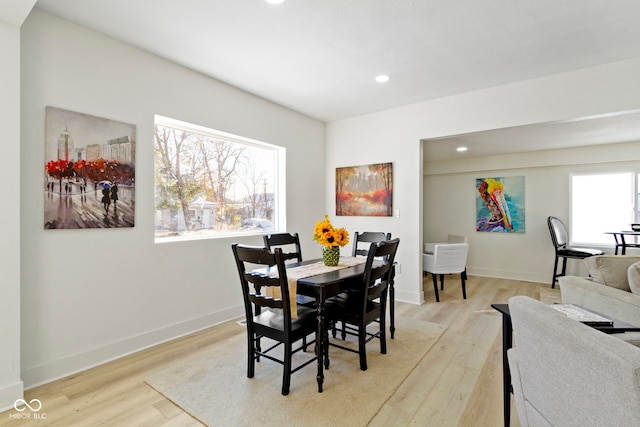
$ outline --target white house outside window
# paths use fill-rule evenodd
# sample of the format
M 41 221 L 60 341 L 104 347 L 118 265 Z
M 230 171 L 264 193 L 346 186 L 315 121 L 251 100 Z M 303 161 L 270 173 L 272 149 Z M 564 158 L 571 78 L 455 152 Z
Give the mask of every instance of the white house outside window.
M 284 148 L 167 118 L 156 115 L 154 130 L 155 182 L 155 242 L 277 231 L 281 217 L 280 207 L 284 202 L 284 192 L 279 189 L 284 180 Z

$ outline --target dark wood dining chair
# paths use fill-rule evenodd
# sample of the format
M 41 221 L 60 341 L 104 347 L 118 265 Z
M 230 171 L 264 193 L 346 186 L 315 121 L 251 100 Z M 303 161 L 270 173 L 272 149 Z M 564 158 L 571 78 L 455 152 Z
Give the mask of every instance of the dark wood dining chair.
M 382 354 L 387 354 L 385 326 L 387 294 L 392 273 L 394 260 L 399 242 L 398 238 L 392 240 L 375 243 L 371 243 L 368 252 L 363 279 L 353 290 L 328 299 L 326 305 L 326 309 L 331 323 L 341 322 L 343 326 L 342 331 L 342 339 L 344 340 L 347 334 L 358 336 L 358 351 L 332 341 L 330 345 L 359 354 L 361 370 L 367 370 L 366 349 L 366 343 L 375 338 L 380 339 L 380 350 Z M 379 323 L 379 330 L 374 333 L 367 331 L 367 325 L 375 322 Z
M 272 250 L 276 247 L 281 247 L 285 261 L 294 260 L 301 263 L 302 259 L 301 247 L 298 233 L 278 233 L 276 234 L 268 234 L 263 236 L 264 244 L 267 249 Z
M 598 255 L 603 255 L 604 251 L 597 249 L 568 246 L 568 235 L 566 227 L 560 219 L 553 216 L 549 216 L 547 222 L 555 252 L 555 258 L 552 282 L 552 288 L 554 288 L 558 277 L 566 276 L 566 271 L 567 259 L 582 259 Z M 562 269 L 560 273 L 557 272 L 559 260 L 562 257 Z
M 317 328 L 316 311 L 312 308 L 297 306 L 297 317 L 292 318 L 286 270 L 282 250 L 276 247 L 273 253 L 266 248 L 234 244 L 232 247 L 240 279 L 245 310 L 248 345 L 248 360 L 247 377 L 253 379 L 255 371 L 255 362 L 264 357 L 283 365 L 282 395 L 288 395 L 290 388 L 290 375 L 318 359 L 313 357 L 293 369 L 292 364 L 292 355 L 301 350 L 306 350 L 307 344 L 313 344 L 315 340 L 307 343 L 306 337 L 316 332 Z M 256 274 L 247 269 L 247 264 L 252 269 L 263 267 L 276 267 L 278 277 L 272 277 L 262 274 Z M 279 288 L 281 298 L 265 296 L 265 288 Z M 284 358 L 278 358 L 270 352 L 281 345 L 284 345 Z M 263 350 L 261 338 L 268 338 L 276 342 Z M 301 340 L 302 344 L 294 349 L 294 343 Z
M 271 251 L 277 247 L 280 247 L 283 251 L 283 257 L 286 262 L 292 260 L 296 262 L 302 262 L 302 258 L 301 247 L 298 233 L 279 233 L 275 234 L 263 235 L 264 246 Z M 296 294 L 297 303 L 303 305 L 310 307 L 316 307 L 316 302 L 315 298 L 309 296 Z
M 391 233 L 377 232 L 355 232 L 353 241 L 352 254 L 353 257 L 360 256 L 367 256 L 369 248 L 371 243 L 375 243 L 387 240 L 391 240 Z M 388 292 L 389 300 L 390 322 L 390 335 L 391 339 L 394 339 L 395 329 L 395 289 L 394 285 L 395 273 L 395 264 L 393 265 Z
M 364 233 L 355 232 L 354 234 L 352 250 L 352 256 L 354 257 L 359 255 L 362 256 L 367 256 L 369 248 L 371 243 L 375 243 L 386 240 L 391 240 L 391 233 L 375 232 L 362 232 Z

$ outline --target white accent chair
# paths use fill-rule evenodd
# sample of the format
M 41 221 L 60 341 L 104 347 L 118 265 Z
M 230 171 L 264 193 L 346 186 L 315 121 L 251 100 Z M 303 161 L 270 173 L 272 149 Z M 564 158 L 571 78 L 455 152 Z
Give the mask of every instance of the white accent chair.
M 468 243 L 468 238 L 467 236 L 459 235 L 455 235 L 449 234 L 446 242 L 434 243 L 424 243 L 424 253 L 434 254 L 433 253 L 434 247 L 436 244 L 453 243 Z
M 439 295 L 437 281 L 437 275 L 440 274 L 440 279 L 441 291 L 444 287 L 444 274 L 460 274 L 463 296 L 466 300 L 466 289 L 465 285 L 466 275 L 466 263 L 469 247 L 469 243 L 437 243 L 433 245 L 433 253 L 423 253 L 423 270 L 427 273 L 432 273 L 436 301 L 439 302 Z

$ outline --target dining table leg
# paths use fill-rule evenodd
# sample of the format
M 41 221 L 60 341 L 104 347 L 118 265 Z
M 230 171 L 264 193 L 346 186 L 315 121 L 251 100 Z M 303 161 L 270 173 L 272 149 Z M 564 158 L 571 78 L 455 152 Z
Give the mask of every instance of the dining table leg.
M 327 363 L 328 361 L 328 356 L 324 356 L 327 352 L 328 333 L 324 325 L 324 293 L 322 288 L 317 289 L 317 327 L 316 340 L 317 344 L 316 348 L 317 354 L 317 374 L 318 392 L 323 392 L 323 386 L 324 374 L 323 370 L 324 358 L 327 357 Z
M 389 303 L 390 325 L 390 335 L 391 339 L 394 339 L 395 327 L 395 286 L 394 288 L 395 280 L 394 282 L 395 274 L 395 266 L 396 265 L 392 266 L 393 271 L 391 275 L 391 279 L 389 285 Z

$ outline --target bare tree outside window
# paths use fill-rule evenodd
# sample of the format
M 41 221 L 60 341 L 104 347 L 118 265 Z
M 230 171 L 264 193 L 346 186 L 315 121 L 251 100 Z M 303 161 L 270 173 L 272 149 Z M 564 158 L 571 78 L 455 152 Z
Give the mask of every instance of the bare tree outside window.
M 283 151 L 278 147 L 169 119 L 156 117 L 154 129 L 155 157 L 155 230 L 156 242 L 177 237 L 195 238 L 267 231 L 275 231 L 277 222 L 278 159 Z

